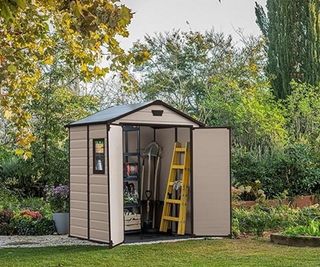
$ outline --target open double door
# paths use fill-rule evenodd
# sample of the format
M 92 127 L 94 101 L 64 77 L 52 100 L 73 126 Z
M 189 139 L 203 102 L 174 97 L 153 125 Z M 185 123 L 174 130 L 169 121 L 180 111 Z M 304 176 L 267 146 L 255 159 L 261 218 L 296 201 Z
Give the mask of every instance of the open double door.
M 192 223 L 192 233 L 196 236 L 229 236 L 231 233 L 231 203 L 230 158 L 230 128 L 195 128 L 192 130 L 191 153 L 192 163 L 191 170 L 192 176 L 191 178 L 190 195 L 192 207 L 191 211 Z M 108 135 L 109 141 L 109 166 L 110 218 L 110 237 L 112 246 L 120 244 L 124 241 L 123 216 L 122 173 L 122 146 L 118 145 L 122 143 L 122 126 L 111 125 Z

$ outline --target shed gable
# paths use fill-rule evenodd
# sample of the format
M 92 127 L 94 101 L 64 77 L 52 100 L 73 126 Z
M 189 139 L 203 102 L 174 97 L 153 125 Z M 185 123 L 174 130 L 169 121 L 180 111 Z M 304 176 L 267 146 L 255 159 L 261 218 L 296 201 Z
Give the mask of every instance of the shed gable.
M 154 104 L 134 112 L 123 117 L 115 121 L 114 123 L 123 123 L 146 124 L 163 124 L 178 125 L 199 126 L 198 124 L 192 121 L 172 110 L 162 105 Z

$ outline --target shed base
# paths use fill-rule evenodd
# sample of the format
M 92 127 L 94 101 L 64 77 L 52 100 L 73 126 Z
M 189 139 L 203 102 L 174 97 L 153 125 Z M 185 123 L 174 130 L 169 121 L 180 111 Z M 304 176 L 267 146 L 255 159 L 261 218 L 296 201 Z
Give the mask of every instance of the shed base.
M 160 233 L 138 233 L 136 234 L 126 234 L 124 243 L 131 243 L 148 242 L 167 241 L 172 240 L 185 239 L 192 238 L 192 236 L 190 235 L 178 236 L 180 235 L 171 235 Z

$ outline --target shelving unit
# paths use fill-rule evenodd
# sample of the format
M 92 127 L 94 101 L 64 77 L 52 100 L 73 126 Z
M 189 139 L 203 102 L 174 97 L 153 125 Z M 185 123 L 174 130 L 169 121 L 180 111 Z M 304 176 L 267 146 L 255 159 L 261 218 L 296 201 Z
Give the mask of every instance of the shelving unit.
M 124 185 L 124 191 L 125 189 L 125 183 L 134 183 L 136 186 L 135 190 L 139 193 L 140 191 L 140 171 L 141 161 L 140 156 L 141 158 L 140 151 L 140 127 L 134 126 L 123 126 L 124 140 L 124 154 L 123 152 L 124 157 L 123 161 L 125 167 L 127 163 L 128 164 L 136 164 L 137 168 L 136 174 L 132 175 L 130 174 L 128 175 L 124 169 L 123 179 Z M 142 208 L 140 199 L 140 195 L 137 203 L 130 203 L 124 204 L 124 210 L 128 210 L 137 214 L 129 215 L 125 215 L 125 233 L 136 233 L 141 232 L 141 218 Z M 133 131 L 136 135 L 136 151 L 129 151 L 129 133 Z M 139 213 L 136 212 L 139 211 Z

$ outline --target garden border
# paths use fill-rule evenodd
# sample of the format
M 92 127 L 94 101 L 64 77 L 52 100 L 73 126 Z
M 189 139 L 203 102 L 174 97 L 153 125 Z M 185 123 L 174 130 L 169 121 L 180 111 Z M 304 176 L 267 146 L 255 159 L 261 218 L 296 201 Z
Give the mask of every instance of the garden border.
M 291 246 L 302 247 L 320 247 L 320 237 L 310 236 L 300 236 L 302 235 L 296 236 L 289 236 L 277 233 L 278 234 L 271 234 L 270 237 L 271 242 L 275 243 L 275 244 Z

